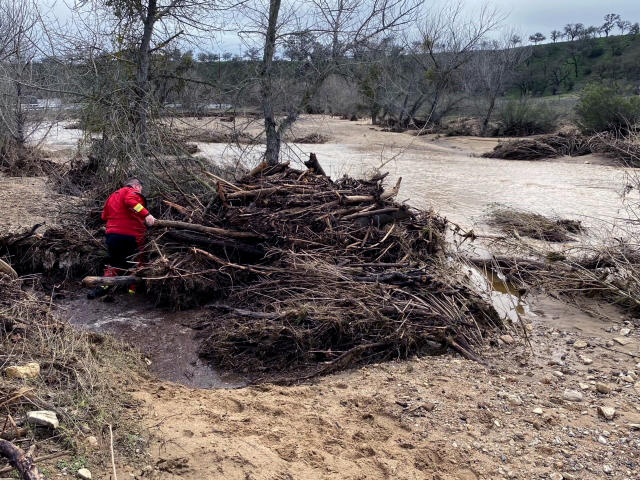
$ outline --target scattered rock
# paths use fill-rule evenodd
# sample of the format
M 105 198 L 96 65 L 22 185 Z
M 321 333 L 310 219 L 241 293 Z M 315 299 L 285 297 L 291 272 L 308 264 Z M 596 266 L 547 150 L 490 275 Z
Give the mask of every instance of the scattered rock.
M 77 473 L 78 478 L 85 480 L 90 480 L 92 479 L 92 475 L 90 471 L 89 470 L 85 468 L 82 468 L 78 470 Z
M 620 345 L 624 346 L 632 342 L 632 340 L 628 338 L 624 337 L 615 337 L 612 340 Z
M 586 341 L 582 340 L 578 340 L 574 342 L 573 346 L 577 349 L 583 349 L 587 347 L 588 345 L 588 343 Z
M 542 415 L 543 413 L 543 412 L 542 408 L 538 407 L 537 407 L 533 409 L 533 413 L 538 415 Z
M 612 467 L 608 465 L 604 465 L 603 468 L 603 472 L 606 474 L 610 475 L 614 472 L 613 471 Z
M 513 337 L 511 335 L 505 334 L 506 335 L 502 335 L 499 337 L 502 342 L 509 345 L 514 343 L 515 341 Z
M 98 448 L 99 444 L 97 438 L 94 436 L 91 436 L 87 437 L 87 443 L 93 448 Z
M 600 435 L 598 438 L 598 442 L 604 445 L 608 444 L 607 443 L 607 439 L 604 436 Z
M 630 383 L 634 383 L 635 381 L 635 380 L 632 376 L 628 375 L 624 375 L 619 378 L 625 382 Z
M 509 403 L 514 406 L 519 406 L 523 405 L 523 401 L 520 396 L 516 395 L 508 395 L 507 398 Z
M 549 475 L 550 480 L 563 480 L 563 475 L 557 472 L 554 472 Z
M 628 328 L 622 328 L 619 333 L 623 336 L 628 336 L 630 334 L 631 330 Z
M 563 394 L 563 399 L 568 401 L 577 402 L 581 402 L 583 399 L 583 395 L 579 391 L 568 389 L 566 389 Z
M 432 412 L 436 407 L 436 404 L 432 402 L 426 402 L 423 404 L 423 408 L 428 412 Z
M 612 407 L 600 406 L 597 408 L 599 414 L 607 420 L 613 420 L 616 414 L 616 410 Z
M 611 393 L 612 390 L 610 386 L 604 383 L 600 382 L 599 382 L 597 383 L 596 384 L 596 390 L 600 393 L 604 394 L 608 394 Z
M 559 378 L 563 377 L 565 375 L 560 371 L 555 371 L 554 370 L 553 375 Z
M 583 364 L 585 365 L 589 365 L 593 363 L 593 361 L 591 358 L 584 356 L 580 355 L 582 356 L 579 357 Z
M 59 427 L 59 422 L 56 413 L 52 411 L 41 410 L 43 411 L 32 411 L 27 413 L 27 421 L 34 425 L 44 426 L 49 427 L 54 429 Z
M 40 365 L 34 361 L 23 366 L 10 366 L 4 369 L 4 374 L 9 378 L 22 379 L 37 378 L 40 374 Z
M 632 423 L 628 425 L 631 430 L 640 430 L 640 424 L 636 424 Z

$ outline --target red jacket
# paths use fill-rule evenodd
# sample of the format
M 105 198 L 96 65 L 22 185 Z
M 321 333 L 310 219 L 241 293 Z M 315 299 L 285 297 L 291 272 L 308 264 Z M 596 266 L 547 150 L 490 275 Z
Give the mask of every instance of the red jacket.
M 149 212 L 146 208 L 146 200 L 141 194 L 130 187 L 123 187 L 110 195 L 105 204 L 102 214 L 102 220 L 107 221 L 106 230 L 107 234 L 115 233 L 116 234 L 135 236 L 139 244 L 144 243 L 144 238 L 147 228 L 144 221 Z

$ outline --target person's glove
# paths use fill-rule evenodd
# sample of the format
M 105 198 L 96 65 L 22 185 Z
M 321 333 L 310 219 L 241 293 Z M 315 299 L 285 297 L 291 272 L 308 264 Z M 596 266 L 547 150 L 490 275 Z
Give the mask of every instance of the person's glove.
M 146 216 L 144 220 L 146 225 L 149 227 L 153 226 L 155 222 L 155 217 L 154 219 L 153 215 L 150 214 Z

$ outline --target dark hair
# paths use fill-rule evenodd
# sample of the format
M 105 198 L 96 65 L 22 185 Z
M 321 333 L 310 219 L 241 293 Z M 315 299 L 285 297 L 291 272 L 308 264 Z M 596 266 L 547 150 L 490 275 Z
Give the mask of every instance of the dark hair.
M 132 187 L 138 185 L 142 186 L 142 182 L 139 179 L 135 178 L 130 178 L 125 182 L 125 186 Z

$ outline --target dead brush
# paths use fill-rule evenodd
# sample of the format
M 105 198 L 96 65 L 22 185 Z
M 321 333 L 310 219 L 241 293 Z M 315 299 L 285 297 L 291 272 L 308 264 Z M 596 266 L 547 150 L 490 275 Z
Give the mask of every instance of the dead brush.
M 75 329 L 65 321 L 49 300 L 29 289 L 23 279 L 12 280 L 0 273 L 0 370 L 12 365 L 23 365 L 29 362 L 37 362 L 40 366 L 40 374 L 38 378 L 24 380 L 0 379 L 0 394 L 2 438 L 15 441 L 27 439 L 31 443 L 38 442 L 43 450 L 54 448 L 50 441 L 67 450 L 81 448 L 80 439 L 88 427 L 98 438 L 109 423 L 119 426 L 119 435 L 125 437 L 130 426 L 125 414 L 126 407 L 134 401 L 124 392 L 123 385 L 132 384 L 143 372 L 142 360 L 130 349 L 110 338 Z M 32 410 L 53 410 L 62 424 L 53 437 L 47 435 L 48 430 L 26 428 L 26 413 Z
M 4 141 L 0 140 L 0 172 L 8 176 L 23 177 L 44 176 L 54 171 L 59 165 L 47 158 L 44 152 L 37 148 L 29 146 L 21 146 L 9 140 Z
M 308 370 L 297 379 L 373 361 L 454 350 L 469 358 L 478 359 L 472 349 L 503 326 L 491 304 L 476 294 L 444 261 L 446 220 L 431 211 L 416 211 L 393 200 L 401 183 L 385 189 L 383 174 L 364 181 L 346 177 L 334 181 L 311 170 L 300 171 L 281 164 L 272 167 L 262 164 L 241 180 L 233 182 L 208 173 L 204 177 L 218 194 L 205 205 L 197 205 L 189 195 L 167 197 L 160 225 L 171 229 L 156 229 L 148 251 L 150 262 L 137 273 L 163 304 L 175 309 L 206 303 L 213 312 L 197 324 L 204 340 L 199 350 L 201 356 L 228 369 L 271 373 L 284 370 Z M 200 224 L 187 223 L 197 218 Z
M 250 289 L 235 286 L 224 300 L 210 305 L 212 316 L 202 320 L 203 334 L 208 335 L 200 347 L 200 355 L 219 366 L 237 371 L 266 372 L 280 371 L 284 368 L 307 371 L 306 377 L 330 373 L 356 364 L 408 357 L 417 354 L 437 354 L 451 348 L 469 358 L 479 359 L 473 354 L 472 346 L 484 342 L 484 332 L 500 328 L 501 321 L 491 306 L 469 288 L 455 281 L 456 273 L 444 264 L 393 273 L 367 273 L 361 266 L 338 266 L 317 254 L 288 252 L 283 264 L 289 266 L 281 272 L 253 283 Z
M 569 234 L 576 234 L 583 233 L 584 229 L 580 221 L 557 218 L 549 218 L 537 213 L 529 212 L 506 207 L 499 207 L 492 210 L 489 214 L 487 220 L 487 224 L 509 234 L 515 234 L 549 242 L 566 242 L 573 239 Z
M 640 245 L 628 239 L 610 238 L 595 245 L 579 244 L 561 252 L 553 251 L 538 245 L 525 244 L 516 238 L 510 238 L 495 245 L 505 254 L 494 258 L 484 266 L 501 275 L 512 284 L 525 291 L 538 290 L 569 301 L 586 310 L 591 311 L 594 301 L 617 306 L 624 312 L 635 318 L 640 317 Z
M 636 134 L 630 134 L 623 136 L 610 133 L 599 133 L 589 136 L 573 132 L 541 136 L 535 138 L 512 140 L 500 143 L 491 151 L 483 154 L 482 157 L 512 160 L 534 160 L 556 158 L 564 156 L 583 156 L 593 153 L 603 155 L 629 167 L 640 167 L 640 143 Z

